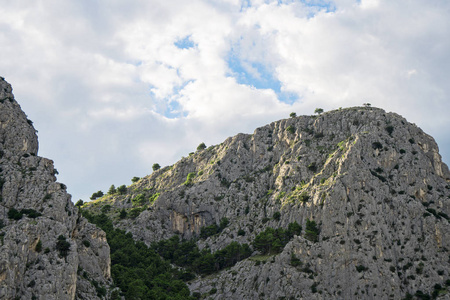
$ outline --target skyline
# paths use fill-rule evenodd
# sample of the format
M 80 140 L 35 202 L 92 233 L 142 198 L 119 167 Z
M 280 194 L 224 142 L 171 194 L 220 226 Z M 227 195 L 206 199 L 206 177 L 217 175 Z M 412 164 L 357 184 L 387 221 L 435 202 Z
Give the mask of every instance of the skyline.
M 91 194 L 99 190 L 106 192 L 110 185 L 129 185 L 134 176 L 142 177 L 150 174 L 153 163 L 172 165 L 203 142 L 208 146 L 218 144 L 228 137 L 241 133 L 252 133 L 256 128 L 289 116 L 291 112 L 301 115 L 312 115 L 317 106 L 327 111 L 341 107 L 360 106 L 364 103 L 400 114 L 436 139 L 445 164 L 450 162 L 449 108 L 450 34 L 450 2 L 433 0 L 425 5 L 418 0 L 389 3 L 375 0 L 297 1 L 168 1 L 161 3 L 157 1 L 58 1 L 34 2 L 20 0 L 0 6 L 3 18 L 0 22 L 0 73 L 12 86 L 15 97 L 38 131 L 40 149 L 39 155 L 53 160 L 59 172 L 58 181 L 66 184 L 75 202 L 79 199 L 88 200 Z

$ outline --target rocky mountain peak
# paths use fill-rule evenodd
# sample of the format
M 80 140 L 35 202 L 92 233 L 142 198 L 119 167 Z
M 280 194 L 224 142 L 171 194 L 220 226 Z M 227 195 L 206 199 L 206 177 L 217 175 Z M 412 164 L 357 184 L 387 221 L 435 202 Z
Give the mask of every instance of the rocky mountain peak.
M 110 283 L 110 266 L 109 247 L 106 241 L 105 233 L 89 223 L 79 215 L 78 210 L 73 204 L 64 184 L 56 182 L 56 171 L 51 160 L 37 156 L 38 146 L 36 131 L 14 98 L 11 86 L 4 79 L 0 77 L 0 235 L 1 239 L 0 252 L 0 299 L 74 299 L 78 297 L 87 297 L 91 299 L 99 299 L 106 294 Z
M 413 295 L 444 293 L 444 282 L 449 278 L 450 220 L 450 171 L 442 161 L 434 139 L 397 114 L 370 107 L 353 107 L 328 112 L 314 116 L 302 116 L 281 120 L 259 128 L 252 134 L 239 134 L 216 146 L 202 147 L 173 165 L 159 169 L 128 187 L 110 193 L 84 206 L 92 213 L 105 213 L 114 220 L 114 225 L 132 233 L 134 238 L 149 244 L 178 235 L 182 238 L 195 240 L 200 249 L 221 250 L 232 242 L 253 245 L 272 230 L 285 229 L 294 221 L 303 228 L 302 234 L 296 236 L 279 252 L 260 253 L 241 261 L 227 271 L 221 271 L 211 278 L 199 278 L 190 283 L 191 290 L 215 299 L 282 299 L 399 299 Z M 275 240 L 273 246 L 278 249 L 282 243 Z

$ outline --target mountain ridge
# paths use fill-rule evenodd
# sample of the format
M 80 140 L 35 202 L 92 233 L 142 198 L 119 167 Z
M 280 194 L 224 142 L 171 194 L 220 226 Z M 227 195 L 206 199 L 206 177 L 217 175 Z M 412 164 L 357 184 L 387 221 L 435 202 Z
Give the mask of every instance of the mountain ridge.
M 448 253 L 449 168 L 442 162 L 435 140 L 397 114 L 370 107 L 355 107 L 325 113 L 317 116 L 303 116 L 281 120 L 259 128 L 252 134 L 239 134 L 225 140 L 222 144 L 199 150 L 171 166 L 163 168 L 129 186 L 123 194 L 108 195 L 84 207 L 93 213 L 100 213 L 103 207 L 110 205 L 108 214 L 116 226 L 132 233 L 135 239 L 148 244 L 177 235 L 185 239 L 195 239 L 200 249 L 220 250 L 232 242 L 253 244 L 256 237 L 268 228 L 287 228 L 288 224 L 296 222 L 306 229 L 309 221 L 315 221 L 320 231 L 317 243 L 312 243 L 302 235 L 295 238 L 278 255 L 272 255 L 274 263 L 264 269 L 266 265 L 256 265 L 252 258 L 240 262 L 229 271 L 220 271 L 214 279 L 200 278 L 190 283 L 190 289 L 213 298 L 251 299 L 287 297 L 315 299 L 328 298 L 363 298 L 367 299 L 398 298 L 424 291 L 432 293 L 434 285 L 444 286 L 444 278 L 436 272 L 447 274 L 449 268 Z M 230 221 L 228 227 L 202 239 L 202 230 L 218 228 L 223 217 Z M 300 271 L 289 263 L 292 255 L 307 264 L 312 273 Z M 420 279 L 414 268 L 421 272 L 423 262 L 428 260 L 427 277 Z M 273 269 L 297 279 L 301 284 L 275 276 Z M 308 252 L 321 257 L 319 266 Z M 394 278 L 389 280 L 381 280 L 377 273 Z M 121 210 L 130 213 L 126 218 L 119 218 Z M 349 278 L 360 278 L 355 283 L 349 284 Z M 374 285 L 367 287 L 367 281 L 373 281 Z M 428 256 L 439 257 L 431 262 Z M 255 278 L 251 285 L 247 278 Z M 217 293 L 207 294 L 216 288 Z

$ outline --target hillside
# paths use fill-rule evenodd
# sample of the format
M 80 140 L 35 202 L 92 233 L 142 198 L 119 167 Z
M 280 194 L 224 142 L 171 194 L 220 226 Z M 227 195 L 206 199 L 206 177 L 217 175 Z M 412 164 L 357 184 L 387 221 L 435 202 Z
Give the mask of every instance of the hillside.
M 56 171 L 51 160 L 38 156 L 38 142 L 35 129 L 13 97 L 11 86 L 0 77 L 0 235 L 1 239 L 0 252 L 0 299 L 43 299 L 47 300 L 76 299 L 102 299 L 109 293 L 111 281 L 110 268 L 110 252 L 104 232 L 88 222 L 78 213 L 78 209 L 74 206 L 64 184 L 56 182 Z
M 278 121 L 257 129 L 253 134 L 239 134 L 216 146 L 202 147 L 173 165 L 157 170 L 128 187 L 112 188 L 108 194 L 83 206 L 83 211 L 90 216 L 102 214 L 110 219 L 115 227 L 130 232 L 135 240 L 143 241 L 165 258 L 199 275 L 187 278 L 189 287 L 196 297 L 222 299 L 405 299 L 449 298 L 447 291 L 450 281 L 450 217 L 450 171 L 442 161 L 435 141 L 416 126 L 395 113 L 388 113 L 381 109 L 368 107 L 354 107 L 325 113 L 318 116 L 301 116 Z M 180 245 L 174 236 L 193 241 L 205 256 L 193 266 L 167 254 L 167 244 L 175 243 L 175 250 Z M 241 247 L 236 256 L 228 257 L 230 246 Z

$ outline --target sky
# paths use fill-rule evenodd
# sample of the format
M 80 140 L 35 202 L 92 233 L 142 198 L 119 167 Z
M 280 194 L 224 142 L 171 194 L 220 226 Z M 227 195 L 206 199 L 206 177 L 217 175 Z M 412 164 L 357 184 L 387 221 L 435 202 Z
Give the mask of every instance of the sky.
M 163 1 L 147 0 L 0 0 L 0 75 L 12 84 L 15 97 L 38 131 L 40 147 L 39 155 L 53 159 L 59 172 L 58 181 L 66 184 L 74 200 L 87 200 L 97 190 L 107 191 L 111 185 L 129 185 L 133 176 L 142 177 L 151 173 L 153 164 L 170 165 L 192 152 L 203 142 L 208 146 L 220 143 L 228 137 L 241 133 L 252 133 L 256 128 L 289 116 L 292 111 L 300 115 L 311 115 L 317 107 L 326 111 L 341 107 L 360 106 L 364 103 L 400 114 L 435 138 L 446 163 L 450 163 L 450 0 L 359 0 L 209 0 L 167 0 Z

